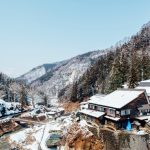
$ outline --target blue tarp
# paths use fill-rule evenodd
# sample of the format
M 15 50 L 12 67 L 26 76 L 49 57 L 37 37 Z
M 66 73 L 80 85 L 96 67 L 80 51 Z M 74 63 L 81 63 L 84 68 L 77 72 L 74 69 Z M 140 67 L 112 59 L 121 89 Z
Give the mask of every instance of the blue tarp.
M 128 119 L 127 123 L 126 128 L 127 131 L 131 131 L 132 128 L 130 120 Z

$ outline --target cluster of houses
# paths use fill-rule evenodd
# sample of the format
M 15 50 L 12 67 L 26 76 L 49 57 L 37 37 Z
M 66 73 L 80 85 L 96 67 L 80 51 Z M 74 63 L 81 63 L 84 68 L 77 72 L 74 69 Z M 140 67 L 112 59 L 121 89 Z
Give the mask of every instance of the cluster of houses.
M 89 122 L 98 124 L 99 125 L 105 125 L 114 127 L 116 129 L 124 129 L 131 130 L 132 126 L 136 126 L 138 128 L 139 126 L 143 126 L 150 121 L 150 80 L 145 80 L 147 81 L 142 81 L 137 88 L 133 89 L 119 89 L 107 95 L 99 95 L 99 94 L 92 96 L 88 102 L 85 102 L 81 103 L 80 118 L 81 119 L 85 119 Z

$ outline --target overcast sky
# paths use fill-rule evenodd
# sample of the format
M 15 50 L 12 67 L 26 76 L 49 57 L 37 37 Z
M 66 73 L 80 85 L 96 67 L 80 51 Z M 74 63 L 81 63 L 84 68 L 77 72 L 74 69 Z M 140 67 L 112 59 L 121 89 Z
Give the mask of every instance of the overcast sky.
M 18 76 L 43 63 L 50 63 L 70 58 L 78 54 L 81 54 L 93 50 L 108 48 L 109 47 L 125 37 L 128 37 L 137 32 L 142 25 L 150 21 L 150 0 L 1 0 L 0 3 L 0 71 L 14 77 Z

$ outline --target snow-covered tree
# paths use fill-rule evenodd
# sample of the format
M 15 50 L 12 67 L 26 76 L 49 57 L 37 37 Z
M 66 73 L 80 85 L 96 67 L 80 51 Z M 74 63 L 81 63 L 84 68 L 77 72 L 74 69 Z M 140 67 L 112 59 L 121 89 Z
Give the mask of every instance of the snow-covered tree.
M 121 67 L 120 62 L 118 58 L 116 58 L 113 64 L 112 69 L 110 73 L 110 89 L 109 87 L 110 92 L 113 91 L 122 86 L 123 80 L 123 75 L 121 71 Z
M 35 89 L 30 87 L 30 88 L 27 89 L 27 92 L 32 103 L 32 106 L 35 107 L 35 104 L 36 98 L 38 94 L 37 90 L 35 90 Z
M 13 94 L 14 103 L 17 99 L 17 94 L 19 99 L 20 96 L 21 90 L 21 85 L 19 83 L 13 82 L 9 85 L 10 92 L 11 91 Z
M 21 84 L 20 96 L 20 100 L 22 111 L 24 108 L 24 107 L 28 105 L 27 100 L 27 93 L 25 85 Z
M 142 53 L 142 63 L 141 61 L 142 67 L 142 80 L 145 80 L 150 78 L 150 57 L 148 53 L 148 50 L 143 50 Z
M 72 92 L 70 98 L 70 99 L 72 102 L 76 102 L 78 99 L 78 94 L 77 96 L 78 92 L 78 87 L 77 82 L 75 82 L 72 88 Z
M 5 98 L 5 91 L 4 90 L 0 90 L 0 98 L 1 100 L 4 96 Z
M 129 88 L 135 88 L 137 86 L 138 82 L 139 67 L 138 58 L 136 50 L 132 49 L 131 56 L 131 62 L 129 70 L 128 85 Z

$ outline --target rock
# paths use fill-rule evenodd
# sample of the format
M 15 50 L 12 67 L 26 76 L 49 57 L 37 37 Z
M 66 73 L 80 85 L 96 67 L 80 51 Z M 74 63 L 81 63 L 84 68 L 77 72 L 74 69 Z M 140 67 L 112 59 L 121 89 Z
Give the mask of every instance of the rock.
M 68 129 L 68 132 L 67 133 L 64 137 L 63 142 L 64 140 L 65 150 L 70 150 L 70 147 L 73 150 L 103 150 L 104 147 L 102 142 L 98 137 L 94 135 L 89 131 L 87 126 L 84 127 L 84 128 L 79 125 L 81 124 L 76 123 L 72 124 Z
M 117 131 L 113 131 L 106 129 L 101 129 L 100 132 L 102 138 L 104 142 L 104 144 L 105 150 L 111 150 L 109 149 L 114 150 L 149 150 L 149 145 L 148 147 L 149 143 L 148 143 L 149 141 L 149 135 L 147 134 L 143 135 L 139 135 L 135 134 L 122 131 L 116 132 Z
M 7 119 L 4 120 L 6 121 L 1 121 L 0 124 L 0 136 L 1 136 L 6 133 L 14 131 L 19 125 L 15 122 L 10 119 L 5 120 Z

